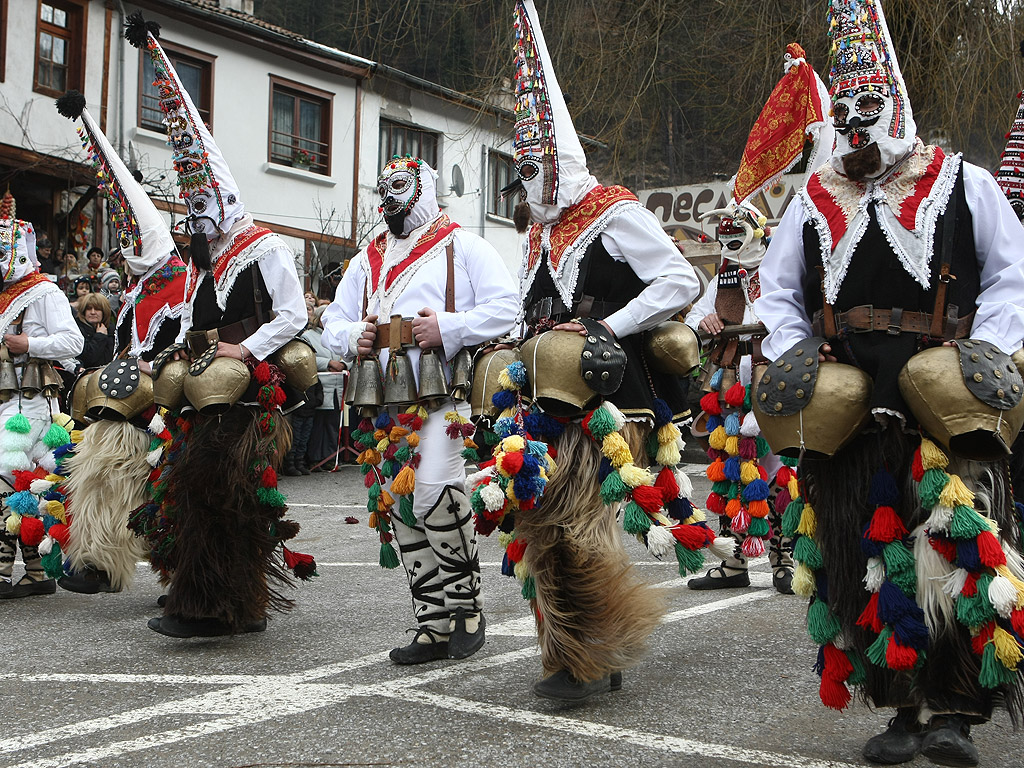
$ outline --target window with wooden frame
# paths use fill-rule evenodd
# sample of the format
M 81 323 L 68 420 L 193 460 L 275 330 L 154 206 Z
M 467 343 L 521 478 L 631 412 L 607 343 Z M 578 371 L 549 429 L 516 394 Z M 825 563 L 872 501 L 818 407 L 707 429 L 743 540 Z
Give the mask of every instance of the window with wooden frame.
M 271 90 L 269 150 L 269 158 L 271 162 L 326 175 L 330 174 L 331 147 L 330 145 L 333 94 L 271 76 Z
M 424 160 L 434 169 L 438 169 L 438 153 L 439 137 L 437 133 L 395 122 L 381 117 L 380 124 L 380 151 L 378 168 L 382 168 L 395 156 L 410 155 Z
M 488 205 L 487 210 L 489 214 L 509 219 L 513 219 L 513 212 L 518 195 L 514 194 L 502 199 L 501 190 L 517 177 L 511 156 L 492 150 L 488 154 Z
M 86 0 L 39 0 L 37 10 L 36 58 L 33 89 L 37 92 L 56 97 L 63 95 L 69 89 L 83 90 L 86 30 Z
M 215 57 L 181 46 L 161 40 L 161 43 L 183 86 L 188 93 L 207 126 L 212 130 L 213 86 L 213 73 Z M 164 116 L 159 104 L 159 92 L 154 84 L 155 72 L 152 58 L 147 50 L 141 50 L 140 66 L 138 123 L 140 127 L 164 133 L 165 129 L 162 121 Z

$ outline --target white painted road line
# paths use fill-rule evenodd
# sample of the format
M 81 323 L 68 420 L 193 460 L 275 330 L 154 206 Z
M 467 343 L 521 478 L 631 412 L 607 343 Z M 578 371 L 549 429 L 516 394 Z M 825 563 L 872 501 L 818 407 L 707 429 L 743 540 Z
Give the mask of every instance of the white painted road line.
M 134 683 L 226 685 L 230 687 L 182 699 L 165 701 L 155 705 L 0 740 L 0 754 L 8 754 L 170 715 L 225 715 L 213 720 L 45 759 L 35 759 L 10 768 L 60 768 L 69 764 L 102 762 L 125 754 L 258 724 L 269 720 L 331 706 L 350 697 L 380 695 L 394 697 L 416 693 L 413 688 L 439 680 L 524 660 L 539 655 L 539 649 L 534 644 L 526 648 L 440 667 L 382 683 L 359 686 L 348 684 L 320 684 L 313 682 L 386 661 L 388 653 L 384 651 L 287 675 L 227 675 L 217 676 L 49 673 L 0 675 L 0 679 L 40 682 Z M 774 596 L 774 591 L 759 590 L 672 612 L 666 616 L 663 623 L 672 623 Z M 523 619 L 492 627 L 491 633 L 519 636 Z M 792 761 L 788 763 L 763 763 L 816 768 L 824 763 Z M 628 731 L 653 742 L 673 738 Z M 491 706 L 453 698 L 467 708 L 484 707 L 491 710 Z M 676 738 L 673 744 L 700 744 Z M 561 718 L 582 727 L 588 724 Z M 721 746 L 732 756 L 737 750 Z M 677 578 L 661 584 L 678 584 Z M 591 725 L 594 729 L 603 730 L 606 726 Z M 518 718 L 520 711 L 507 709 Z M 533 617 L 525 617 L 532 626 Z

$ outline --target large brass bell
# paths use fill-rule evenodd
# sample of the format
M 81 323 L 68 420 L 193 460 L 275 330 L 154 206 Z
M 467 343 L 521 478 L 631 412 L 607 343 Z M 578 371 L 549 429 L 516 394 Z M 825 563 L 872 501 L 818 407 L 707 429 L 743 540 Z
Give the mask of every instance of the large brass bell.
M 378 358 L 371 356 L 360 358 L 357 366 L 356 383 L 353 389 L 354 393 L 351 405 L 356 408 L 361 416 L 374 417 L 379 409 L 385 402 L 381 368 Z
M 384 378 L 384 400 L 386 404 L 397 406 L 407 406 L 415 404 L 419 401 L 414 371 L 411 360 L 404 351 L 392 351 L 386 367 Z
M 453 361 L 453 369 L 451 383 L 451 397 L 457 401 L 465 401 L 468 397 L 472 386 L 473 362 L 473 357 L 469 349 L 463 347 L 456 355 Z
M 419 398 L 421 403 L 429 409 L 434 409 L 450 396 L 443 363 L 437 348 L 425 350 L 421 353 L 419 361 Z
M 39 361 L 31 358 L 27 363 L 23 371 L 21 383 L 21 391 L 24 398 L 30 399 L 36 396 L 42 390 L 43 384 Z
M 350 407 L 354 404 L 357 385 L 359 365 L 357 364 L 349 367 L 346 374 L 347 377 L 345 385 L 344 404 Z
M 165 407 L 171 410 L 179 408 L 183 400 L 184 382 L 189 372 L 189 364 L 185 359 L 172 360 L 164 362 L 153 382 L 153 391 L 154 401 L 157 406 Z
M 40 365 L 40 370 L 43 384 L 42 389 L 42 394 L 46 397 L 53 398 L 58 396 L 63 386 L 63 381 L 51 363 L 47 362 Z
M 7 347 L 3 345 L 0 357 L 0 402 L 6 402 L 12 398 L 17 392 L 19 387 L 17 373 L 16 369 L 7 351 Z

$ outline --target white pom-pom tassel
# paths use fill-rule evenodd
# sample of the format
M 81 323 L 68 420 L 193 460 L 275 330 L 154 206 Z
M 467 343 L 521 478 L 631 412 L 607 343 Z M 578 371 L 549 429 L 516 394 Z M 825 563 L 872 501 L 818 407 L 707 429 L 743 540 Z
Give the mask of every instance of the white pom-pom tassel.
M 163 446 L 155 448 L 148 453 L 146 458 L 149 465 L 155 468 L 161 461 L 163 454 Z
M 149 424 L 148 431 L 155 436 L 164 431 L 166 425 L 159 412 L 154 414 L 154 415 Z
M 616 431 L 621 431 L 626 422 L 626 418 L 616 406 L 611 402 L 605 399 L 603 405 L 612 417 L 614 421 Z
M 470 490 L 470 492 L 485 479 L 493 476 L 492 467 L 487 468 L 473 473 L 468 476 L 466 480 L 466 488 Z
M 1017 593 L 1016 589 L 1010 580 L 1001 575 L 996 575 L 989 586 L 988 595 L 989 600 L 1000 616 L 1009 619 L 1016 605 Z
M 674 551 L 675 539 L 668 529 L 662 526 L 654 525 L 647 531 L 647 547 L 650 553 L 655 557 L 659 559 L 668 554 Z
M 497 511 L 503 508 L 506 499 L 506 495 L 496 483 L 490 483 L 480 488 L 480 496 L 487 510 L 493 512 Z
M 748 437 L 757 437 L 760 433 L 760 429 L 756 419 L 755 413 L 751 411 L 744 417 L 740 431 L 741 436 Z
M 51 474 L 55 473 L 56 469 L 56 461 L 52 452 L 49 452 L 38 460 L 38 466 Z
M 879 557 L 872 557 L 868 559 L 866 566 L 866 572 L 863 580 L 868 591 L 872 593 L 879 592 L 881 586 L 885 579 L 884 561 Z
M 679 490 L 679 498 L 689 498 L 693 493 L 693 488 L 691 480 L 686 473 L 681 470 L 677 469 L 673 471 Z
M 937 504 L 933 509 L 925 525 L 927 529 L 937 532 L 948 532 L 953 516 L 953 509 L 949 507 Z
M 729 537 L 720 536 L 715 538 L 713 542 L 708 548 L 712 555 L 722 560 L 728 560 L 734 556 L 735 551 L 736 541 Z
M 31 482 L 29 490 L 33 495 L 41 495 L 47 493 L 53 485 L 53 483 L 41 478 L 37 478 Z
M 38 546 L 37 549 L 39 555 L 44 556 L 48 555 L 52 550 L 55 541 L 51 536 L 47 535 L 42 540 Z
M 947 578 L 943 587 L 943 592 L 953 598 L 959 597 L 969 576 L 968 571 L 962 568 L 956 568 Z

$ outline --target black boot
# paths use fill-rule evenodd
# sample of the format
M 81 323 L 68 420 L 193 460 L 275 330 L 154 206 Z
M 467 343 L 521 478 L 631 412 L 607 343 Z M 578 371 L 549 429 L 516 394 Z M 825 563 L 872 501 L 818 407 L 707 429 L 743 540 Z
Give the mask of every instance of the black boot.
M 965 716 L 957 714 L 934 715 L 929 724 L 929 730 L 923 739 L 921 753 L 935 764 L 950 766 L 978 766 L 979 754 L 970 734 L 970 725 Z
M 305 458 L 304 457 L 299 459 L 295 461 L 295 466 L 298 471 L 300 475 L 310 475 L 311 471 Z
M 397 664 L 404 665 L 410 665 L 448 658 L 449 643 L 447 639 L 440 639 L 441 635 L 426 627 L 422 627 L 417 630 L 412 642 L 406 646 L 392 649 L 389 655 L 390 659 Z M 430 642 L 426 643 L 417 642 L 422 635 L 430 638 Z
M 289 452 L 284 458 L 280 474 L 286 476 L 299 476 L 302 474 L 296 465 L 293 455 Z
M 466 610 L 461 607 L 454 611 L 454 628 L 449 637 L 448 646 L 448 658 L 455 659 L 463 659 L 472 655 L 483 646 L 485 638 L 485 618 L 481 611 L 479 615 L 479 622 L 476 632 L 468 633 L 466 629 Z
M 608 691 L 616 691 L 622 688 L 622 675 L 620 671 L 591 682 L 584 682 L 577 680 L 568 670 L 564 669 L 538 681 L 533 686 L 534 693 L 540 697 L 570 703 L 576 703 L 584 701 L 594 695 Z
M 82 594 L 112 593 L 121 591 L 112 587 L 107 573 L 92 566 L 85 566 L 81 570 L 73 571 L 61 577 L 57 583 L 62 589 Z
M 886 731 L 869 739 L 862 751 L 862 756 L 870 762 L 887 765 L 907 762 L 913 759 L 922 748 L 922 728 L 918 720 L 918 709 L 913 707 L 898 708 L 896 715 L 890 720 Z

